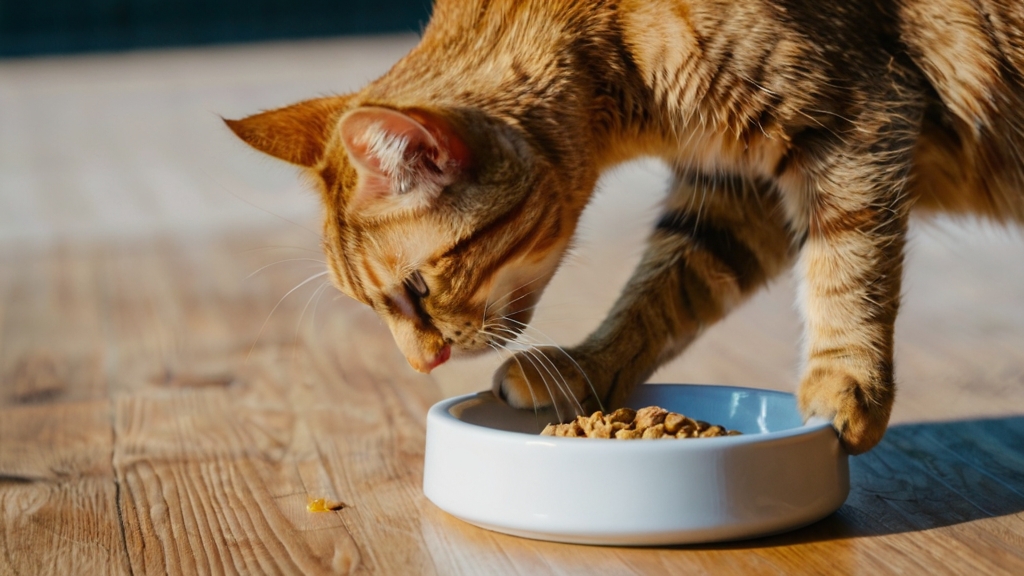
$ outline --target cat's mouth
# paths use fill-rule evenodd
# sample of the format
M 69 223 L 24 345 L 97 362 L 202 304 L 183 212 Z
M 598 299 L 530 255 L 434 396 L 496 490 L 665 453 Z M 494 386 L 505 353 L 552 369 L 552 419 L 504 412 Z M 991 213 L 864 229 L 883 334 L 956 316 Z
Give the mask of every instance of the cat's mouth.
M 490 323 L 487 330 L 491 342 L 501 344 L 513 342 L 521 335 L 525 328 L 525 324 L 518 324 L 509 317 L 504 317 Z

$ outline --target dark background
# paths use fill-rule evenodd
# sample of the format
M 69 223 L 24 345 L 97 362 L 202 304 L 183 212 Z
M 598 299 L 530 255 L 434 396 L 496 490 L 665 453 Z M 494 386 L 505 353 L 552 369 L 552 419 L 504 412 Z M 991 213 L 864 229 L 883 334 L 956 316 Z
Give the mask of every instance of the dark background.
M 0 0 L 0 57 L 93 51 L 124 50 L 138 48 L 331 36 L 337 35 L 419 31 L 428 19 L 432 0 Z

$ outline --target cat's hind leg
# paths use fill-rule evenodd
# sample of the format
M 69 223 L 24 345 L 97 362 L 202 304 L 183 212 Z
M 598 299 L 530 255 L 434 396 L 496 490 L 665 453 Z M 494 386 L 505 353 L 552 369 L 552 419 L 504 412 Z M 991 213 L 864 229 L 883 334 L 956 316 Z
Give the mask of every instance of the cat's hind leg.
M 798 246 L 789 230 L 776 190 L 766 182 L 680 171 L 676 176 L 666 207 L 647 243 L 645 253 L 607 318 L 583 343 L 571 348 L 540 347 L 514 355 L 495 372 L 493 390 L 514 407 L 529 408 L 555 405 L 563 419 L 598 408 L 610 409 L 620 406 L 635 386 L 646 380 L 658 366 L 680 353 L 704 328 L 718 320 L 792 262 Z

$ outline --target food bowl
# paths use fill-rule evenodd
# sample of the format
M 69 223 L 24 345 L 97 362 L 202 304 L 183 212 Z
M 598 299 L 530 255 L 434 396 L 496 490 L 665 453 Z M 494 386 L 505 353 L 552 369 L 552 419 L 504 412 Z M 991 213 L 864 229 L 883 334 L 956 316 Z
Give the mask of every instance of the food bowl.
M 849 493 L 848 460 L 831 425 L 822 419 L 803 422 L 792 394 L 739 387 L 664 384 L 639 386 L 626 405 L 635 408 L 653 405 L 740 431 L 743 435 L 693 439 L 619 440 L 538 436 L 545 425 L 556 420 L 554 413 L 512 409 L 487 392 L 447 399 L 434 405 L 428 413 L 423 493 L 442 510 L 479 527 L 523 537 L 573 543 L 609 545 L 659 545 L 701 543 L 757 537 L 787 531 L 816 521 L 839 509 Z

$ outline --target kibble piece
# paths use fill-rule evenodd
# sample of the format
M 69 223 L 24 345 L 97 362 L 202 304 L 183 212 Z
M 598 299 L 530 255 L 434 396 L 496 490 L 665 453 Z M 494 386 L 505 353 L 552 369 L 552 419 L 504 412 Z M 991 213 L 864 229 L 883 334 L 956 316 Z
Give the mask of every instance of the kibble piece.
M 683 415 L 672 412 L 668 412 L 663 423 L 664 424 L 665 432 L 674 435 L 679 431 L 686 419 Z
M 637 411 L 634 420 L 636 429 L 641 430 L 649 428 L 662 423 L 667 415 L 668 411 L 656 406 L 642 408 Z
M 659 439 L 665 437 L 665 428 L 663 424 L 657 424 L 643 430 L 642 437 L 644 439 Z
M 313 499 L 313 498 L 307 495 L 307 510 L 310 512 L 325 512 L 341 510 L 347 506 L 344 502 L 334 501 L 324 498 Z
M 574 422 L 580 427 L 585 435 L 589 436 L 594 429 L 595 423 L 601 420 L 598 412 L 588 417 L 582 415 L 578 416 Z
M 572 422 L 567 425 L 566 434 L 564 435 L 574 437 L 585 437 L 586 435 L 581 427 L 578 422 Z
M 697 437 L 698 434 L 696 422 L 691 419 L 687 419 L 682 426 L 678 434 L 683 434 L 682 438 L 683 437 Z
M 577 420 L 586 437 L 595 438 L 612 438 L 616 429 L 614 424 L 607 423 L 602 413 L 598 411 L 586 419 L 579 416 Z M 621 427 L 623 425 L 617 424 Z
M 566 424 L 548 424 L 541 433 L 542 435 L 562 437 L 586 437 L 586 435 L 579 426 L 577 420 Z
M 615 439 L 642 439 L 642 433 L 634 429 L 625 428 L 615 431 Z
M 587 437 L 594 438 L 612 438 L 615 431 L 612 426 L 602 422 L 599 424 L 595 425 L 592 432 L 587 435 Z
M 620 423 L 629 424 L 634 422 L 637 412 L 632 409 L 623 407 L 616 410 L 605 418 L 606 422 L 611 423 Z
M 710 437 L 725 436 L 725 430 L 723 427 L 716 425 L 711 425 L 705 430 L 700 433 L 700 437 Z

